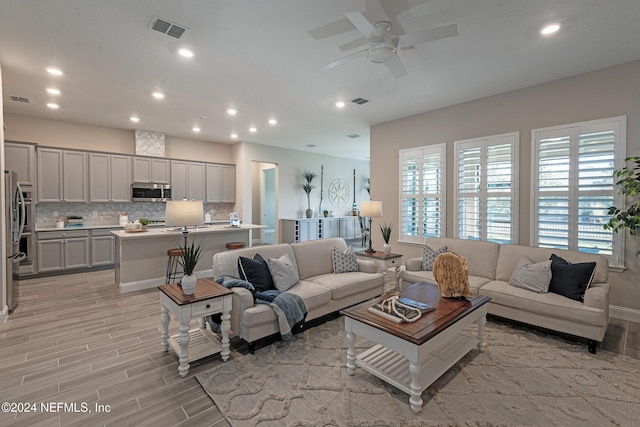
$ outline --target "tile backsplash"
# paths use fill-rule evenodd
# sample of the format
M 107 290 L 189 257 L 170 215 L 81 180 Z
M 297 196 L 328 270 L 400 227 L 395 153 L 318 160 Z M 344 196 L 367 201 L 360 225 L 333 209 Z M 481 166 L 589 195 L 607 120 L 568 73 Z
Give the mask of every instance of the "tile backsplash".
M 36 208 L 36 221 L 39 226 L 53 225 L 58 218 L 63 218 L 69 215 L 78 215 L 83 216 L 85 225 L 117 225 L 120 213 L 126 212 L 131 222 L 143 217 L 155 220 L 163 220 L 165 216 L 165 204 L 149 202 L 115 203 L 67 203 L 39 203 Z M 235 203 L 204 203 L 204 212 L 211 214 L 213 220 L 229 220 L 229 213 L 234 211 Z

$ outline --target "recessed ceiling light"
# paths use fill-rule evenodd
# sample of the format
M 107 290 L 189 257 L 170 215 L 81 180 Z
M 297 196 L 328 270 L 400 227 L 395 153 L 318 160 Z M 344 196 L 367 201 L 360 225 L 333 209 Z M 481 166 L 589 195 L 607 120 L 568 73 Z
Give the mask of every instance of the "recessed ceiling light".
M 59 107 L 59 105 L 55 103 L 48 103 L 46 104 L 48 108 L 53 109 L 58 109 Z
M 139 118 L 135 116 L 131 116 L 130 119 L 130 121 L 136 123 L 140 121 L 140 119 Z
M 49 73 L 53 75 L 59 76 L 63 75 L 63 73 L 59 68 L 53 67 L 47 67 L 46 70 Z
M 200 120 L 205 120 L 206 118 L 206 117 L 202 115 L 199 115 L 194 117 L 197 119 Z
M 229 108 L 227 111 L 228 114 L 233 116 L 237 114 L 237 110 L 233 109 L 234 108 Z
M 234 139 L 238 138 L 238 134 L 233 133 L 229 136 Z
M 195 126 L 191 129 L 195 132 L 199 132 L 201 131 L 200 127 Z
M 152 93 L 152 96 L 157 99 L 163 99 L 165 96 L 162 92 L 156 91 Z
M 47 93 L 48 93 L 52 95 L 59 95 L 61 94 L 60 90 L 59 90 L 55 88 L 48 88 L 46 89 Z
M 341 101 L 337 101 L 339 102 L 335 102 L 337 103 L 335 104 L 337 108 L 342 108 L 346 106 L 345 102 Z
M 277 120 L 275 119 L 271 119 L 267 122 L 271 125 L 275 125 L 277 124 Z
M 257 132 L 257 129 L 255 127 L 251 127 L 250 126 L 249 131 L 253 133 Z
M 191 58 L 195 56 L 195 51 L 189 48 L 184 47 L 178 49 L 178 54 L 182 56 L 187 58 Z
M 560 29 L 560 24 L 558 23 L 553 23 L 543 27 L 539 32 L 543 35 L 548 35 L 552 34 L 556 32 Z
M 306 147 L 312 148 L 317 146 L 314 144 L 306 144 Z

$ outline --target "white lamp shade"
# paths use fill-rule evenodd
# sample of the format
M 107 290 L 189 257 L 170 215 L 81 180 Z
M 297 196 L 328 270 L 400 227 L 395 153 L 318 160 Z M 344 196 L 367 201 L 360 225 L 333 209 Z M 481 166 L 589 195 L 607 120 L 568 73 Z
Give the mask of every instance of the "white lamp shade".
M 383 213 L 382 208 L 382 201 L 365 201 L 360 203 L 360 216 L 365 217 L 382 217 Z
M 165 221 L 165 225 L 170 226 L 195 226 L 204 224 L 203 211 L 203 201 L 166 201 Z

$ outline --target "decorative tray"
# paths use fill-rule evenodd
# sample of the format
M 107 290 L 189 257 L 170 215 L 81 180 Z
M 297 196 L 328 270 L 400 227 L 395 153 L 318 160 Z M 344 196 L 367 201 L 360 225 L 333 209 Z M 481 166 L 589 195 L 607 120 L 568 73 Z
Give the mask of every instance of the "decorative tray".
M 133 233 L 144 232 L 149 231 L 146 229 L 125 229 L 124 231 L 127 233 Z

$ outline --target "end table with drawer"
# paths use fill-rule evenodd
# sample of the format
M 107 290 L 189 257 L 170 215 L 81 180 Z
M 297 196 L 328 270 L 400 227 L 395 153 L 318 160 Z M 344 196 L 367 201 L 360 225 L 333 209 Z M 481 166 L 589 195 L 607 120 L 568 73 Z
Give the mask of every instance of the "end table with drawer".
M 374 261 L 379 268 L 381 268 L 385 278 L 385 283 L 387 278 L 387 270 L 392 267 L 395 267 L 395 287 L 396 291 L 400 290 L 400 268 L 402 260 L 402 254 L 390 253 L 386 253 L 382 251 L 367 252 L 365 251 L 359 251 L 355 253 L 357 257 Z
M 170 346 L 179 358 L 178 373 L 184 378 L 189 370 L 189 362 L 203 358 L 220 352 L 223 361 L 228 360 L 230 353 L 229 345 L 230 317 L 233 292 L 210 279 L 198 279 L 194 295 L 186 295 L 182 292 L 182 288 L 176 283 L 167 284 L 159 286 L 161 298 L 162 349 L 166 352 Z M 221 326 L 222 340 L 218 339 L 217 335 L 210 331 L 206 330 L 204 317 L 209 315 L 221 313 Z M 179 333 L 170 337 L 168 332 L 170 319 L 171 312 L 180 322 Z M 190 320 L 199 317 L 200 323 L 198 328 L 190 329 Z

